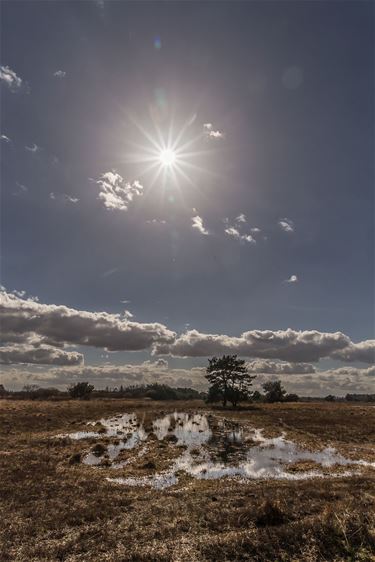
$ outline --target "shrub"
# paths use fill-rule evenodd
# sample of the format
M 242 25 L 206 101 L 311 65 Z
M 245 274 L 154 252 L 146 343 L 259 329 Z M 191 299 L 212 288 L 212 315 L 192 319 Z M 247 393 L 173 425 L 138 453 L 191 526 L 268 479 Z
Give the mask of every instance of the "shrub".
M 256 519 L 256 526 L 273 526 L 280 525 L 286 522 L 287 519 L 285 514 L 280 507 L 278 503 L 268 499 L 264 501 L 261 507 L 258 515 Z
M 87 382 L 79 382 L 74 385 L 69 386 L 68 391 L 71 397 L 77 399 L 86 400 L 90 399 L 92 391 L 94 390 L 94 386 L 92 385 Z
M 285 398 L 284 399 L 285 402 L 296 402 L 300 399 L 298 395 L 293 393 L 289 393 L 291 394 L 286 394 Z
M 282 387 L 280 379 L 274 381 L 269 381 L 263 384 L 263 388 L 265 392 L 265 401 L 271 403 L 278 402 L 282 402 L 287 391 Z

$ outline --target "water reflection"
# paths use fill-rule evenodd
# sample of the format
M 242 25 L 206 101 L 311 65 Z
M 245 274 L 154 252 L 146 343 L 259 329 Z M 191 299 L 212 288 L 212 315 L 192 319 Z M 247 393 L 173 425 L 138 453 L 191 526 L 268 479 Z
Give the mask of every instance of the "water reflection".
M 201 414 L 195 414 L 191 415 L 186 413 L 180 413 L 176 412 L 172 414 L 168 414 L 161 418 L 157 419 L 153 422 L 153 432 L 160 441 L 168 435 L 174 435 L 177 439 L 176 445 L 195 446 L 200 446 L 209 441 L 212 435 L 209 425 L 207 417 Z
M 302 448 L 293 441 L 286 439 L 285 433 L 275 438 L 265 438 L 261 429 L 254 429 L 228 420 L 199 413 L 174 412 L 170 414 L 164 414 L 145 428 L 143 419 L 139 420 L 135 414 L 125 414 L 91 423 L 97 431 L 81 431 L 67 435 L 72 439 L 102 439 L 105 443 L 99 443 L 83 456 L 83 463 L 91 466 L 117 469 L 122 468 L 144 454 L 149 450 L 148 440 L 164 441 L 171 447 L 180 447 L 184 450 L 172 461 L 168 469 L 156 473 L 150 476 L 109 478 L 110 481 L 131 486 L 151 486 L 160 489 L 176 484 L 181 472 L 198 479 L 216 479 L 226 477 L 241 479 L 279 479 L 298 480 L 310 478 L 321 478 L 327 475 L 321 468 L 355 465 L 375 467 L 375 463 L 347 459 L 333 448 L 329 447 L 317 452 L 313 452 Z M 118 461 L 121 451 L 137 449 L 136 457 Z M 306 470 L 295 465 L 302 462 L 314 463 Z M 352 474 L 352 472 L 342 471 L 337 473 L 331 472 L 329 476 L 340 476 Z

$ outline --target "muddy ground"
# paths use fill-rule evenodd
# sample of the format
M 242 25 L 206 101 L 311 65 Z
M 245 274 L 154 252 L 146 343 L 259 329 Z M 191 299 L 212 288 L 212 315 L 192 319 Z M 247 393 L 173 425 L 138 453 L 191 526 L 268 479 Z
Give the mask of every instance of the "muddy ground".
M 203 561 L 252 560 L 256 561 L 375 560 L 375 469 L 367 463 L 375 463 L 375 409 L 372 405 L 323 403 L 259 405 L 236 411 L 209 408 L 202 402 L 164 402 L 117 400 L 42 402 L 1 400 L 0 405 L 0 428 L 1 560 L 8 561 Z M 321 477 L 307 477 L 302 480 L 272 477 L 230 478 L 208 478 L 207 468 L 200 469 L 195 476 L 183 470 L 175 470 L 176 481 L 160 489 L 152 485 L 154 475 L 163 474 L 184 454 L 199 464 L 202 451 L 210 456 L 209 471 L 213 462 L 225 467 L 237 467 L 255 447 L 263 447 L 252 437 L 251 428 L 262 429 L 263 439 L 277 438 L 282 434 L 300 450 L 315 453 L 330 447 L 342 458 L 363 463 L 323 467 L 310 459 L 290 463 L 285 469 L 288 474 L 307 474 L 312 471 L 322 471 Z M 121 450 L 115 459 L 110 458 L 111 446 L 130 441 L 132 431 L 110 435 L 104 424 L 87 425 L 126 413 L 135 414 L 134 430 L 144 429 L 147 435 L 133 447 Z M 207 426 L 195 424 L 194 435 L 199 442 L 182 441 L 177 428 L 195 415 L 202 416 L 209 420 L 210 436 L 205 440 Z M 176 411 L 183 413 L 165 428 L 164 436 L 154 434 L 154 422 Z M 81 431 L 95 431 L 99 436 L 83 439 L 71 439 L 68 435 Z M 133 479 L 136 485 L 120 484 L 113 478 Z M 245 427 L 241 440 L 229 437 Z M 98 466 L 84 464 L 89 454 Z M 276 447 L 268 440 L 264 446 Z

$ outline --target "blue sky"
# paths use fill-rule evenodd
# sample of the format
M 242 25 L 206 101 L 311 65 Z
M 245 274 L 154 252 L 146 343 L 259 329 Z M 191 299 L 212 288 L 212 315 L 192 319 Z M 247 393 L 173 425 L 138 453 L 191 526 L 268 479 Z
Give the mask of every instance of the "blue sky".
M 2 265 L 1 282 L 14 301 L 37 297 L 44 306 L 63 305 L 73 310 L 116 315 L 129 310 L 128 321 L 140 324 L 159 323 L 175 334 L 175 340 L 190 332 L 236 337 L 250 331 L 343 333 L 353 345 L 374 339 L 374 7 L 372 2 L 151 2 L 18 2 L 2 2 L 1 92 Z M 365 361 L 337 359 L 336 350 L 319 356 L 315 376 L 297 373 L 284 380 L 288 387 L 324 394 L 328 388 L 373 390 L 373 374 L 365 372 L 373 362 L 374 346 L 370 343 Z M 29 363 L 17 361 L 17 344 L 32 350 L 50 343 L 30 339 L 31 329 L 24 327 L 25 342 L 5 341 L 3 370 L 8 385 L 19 386 L 37 370 L 43 384 L 70 382 L 72 369 L 56 363 Z M 108 356 L 105 344 L 81 345 L 60 336 L 67 353 L 83 353 L 86 367 L 157 363 L 152 345 L 135 353 L 126 346 Z M 157 380 L 189 378 L 189 369 L 206 365 L 207 358 L 193 351 L 177 353 L 169 348 Z M 176 144 L 176 164 L 163 165 L 159 157 L 167 143 Z M 251 348 L 248 360 L 286 360 L 282 352 L 265 355 Z M 244 351 L 233 341 L 213 351 Z M 352 369 L 345 387 L 342 375 L 330 371 L 346 367 Z M 100 382 L 110 382 L 103 370 Z

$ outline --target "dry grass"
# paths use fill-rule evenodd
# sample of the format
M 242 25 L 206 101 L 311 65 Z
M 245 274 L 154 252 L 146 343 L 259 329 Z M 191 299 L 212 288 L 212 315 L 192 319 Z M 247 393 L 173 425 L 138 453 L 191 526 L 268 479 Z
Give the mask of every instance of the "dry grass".
M 203 403 L 161 403 L 124 400 L 101 400 L 86 402 L 19 402 L 2 400 L 0 404 L 0 472 L 2 561 L 82 561 L 86 562 L 159 561 L 318 561 L 375 561 L 374 470 L 366 469 L 361 476 L 338 479 L 311 480 L 298 482 L 278 481 L 241 483 L 234 480 L 204 481 L 183 477 L 179 485 L 160 492 L 149 488 L 129 488 L 109 483 L 103 477 L 103 472 L 69 460 L 82 451 L 82 444 L 51 437 L 56 434 L 82 429 L 87 421 L 118 413 L 135 411 L 145 416 L 145 424 L 160 412 L 207 409 Z M 277 435 L 284 429 L 289 436 L 310 447 L 333 445 L 347 456 L 374 460 L 375 407 L 369 405 L 331 404 L 303 404 L 262 405 L 238 412 L 215 410 L 215 414 L 230 419 L 248 421 L 256 427 L 264 427 L 267 435 Z M 149 474 L 167 462 L 173 448 L 166 447 L 139 460 L 138 473 Z

